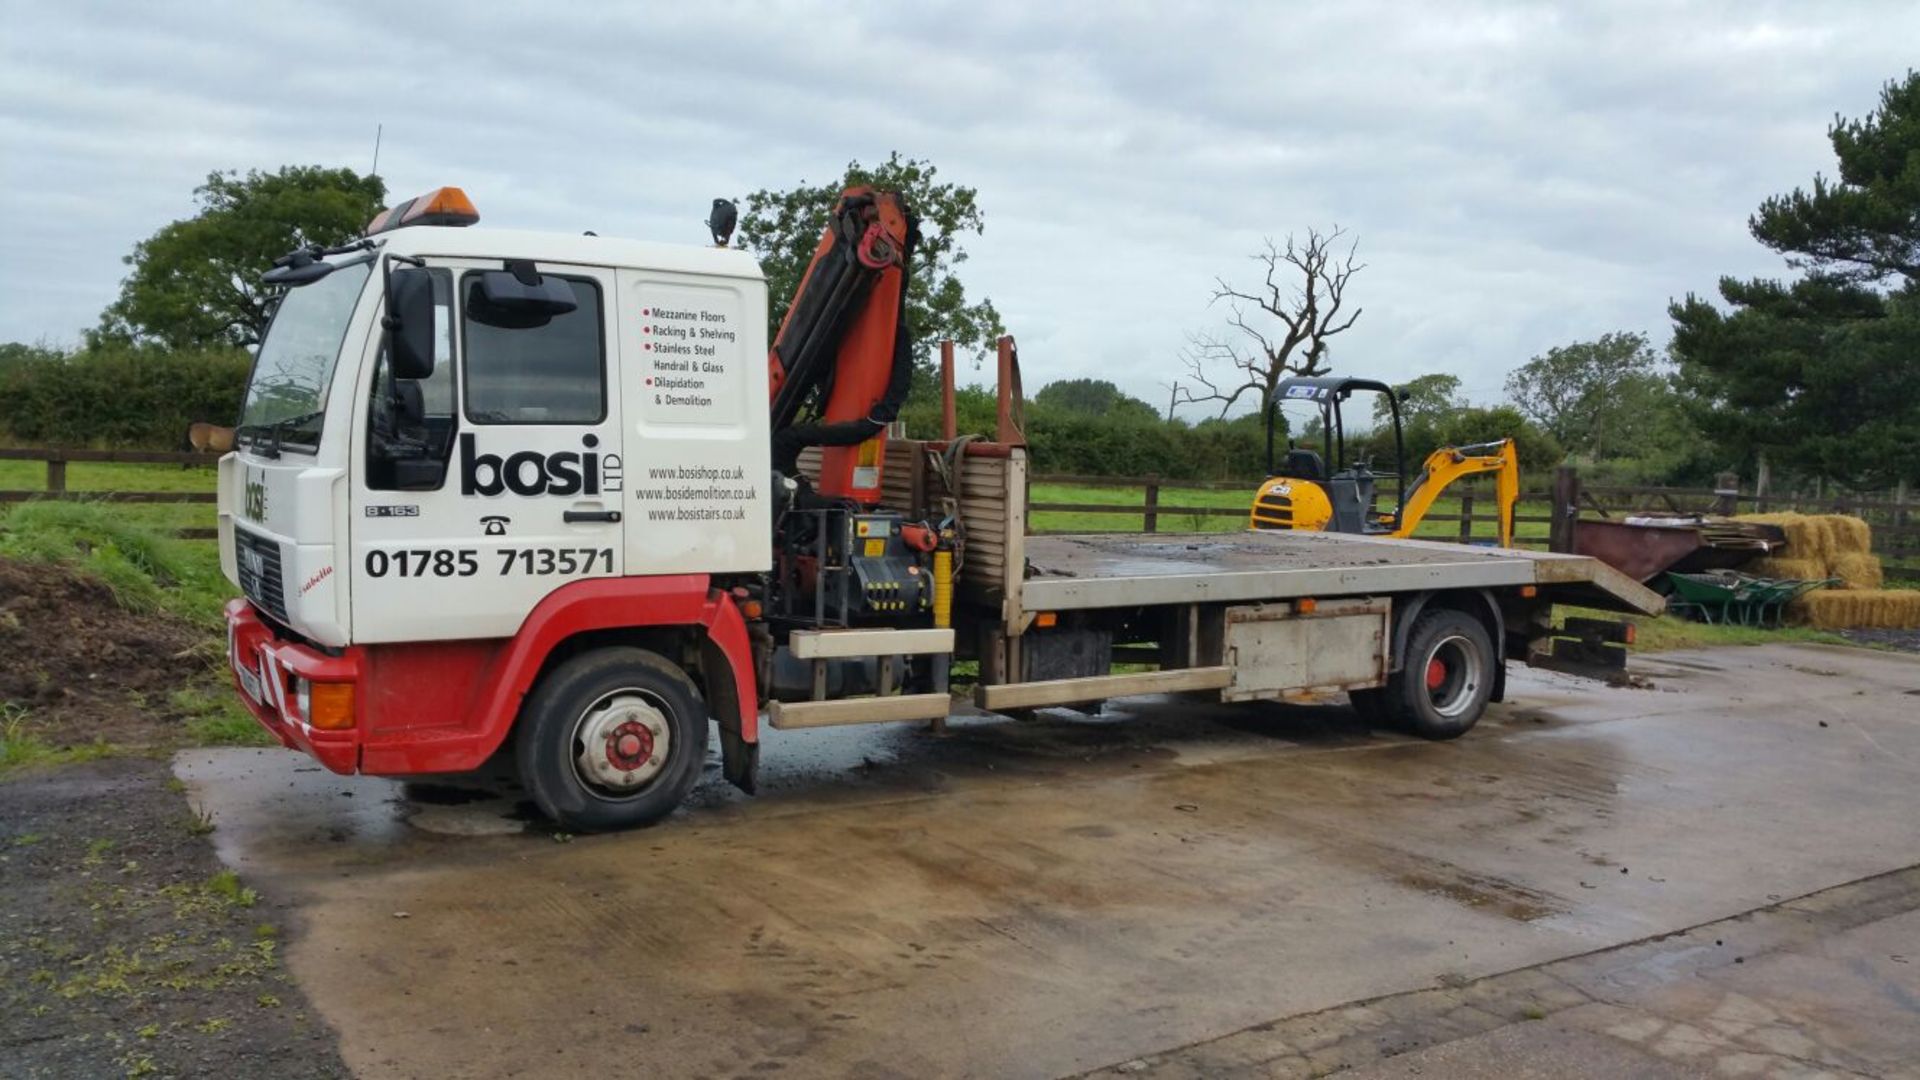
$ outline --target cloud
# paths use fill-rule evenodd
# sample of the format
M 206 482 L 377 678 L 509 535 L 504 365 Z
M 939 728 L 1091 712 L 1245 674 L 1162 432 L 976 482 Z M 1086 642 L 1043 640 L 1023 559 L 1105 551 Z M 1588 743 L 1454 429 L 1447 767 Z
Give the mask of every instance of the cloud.
M 968 286 L 994 299 L 1021 343 L 1029 381 L 1100 375 L 1159 402 L 1188 331 L 1218 325 L 1207 299 L 1214 275 L 1241 275 L 1264 237 L 1339 223 L 1357 235 L 1368 268 L 1353 285 L 1365 315 L 1333 353 L 1339 369 L 1397 379 L 1436 369 L 1459 373 L 1474 398 L 1496 398 L 1506 370 L 1554 344 L 1624 328 L 1664 337 L 1668 299 L 1711 289 L 1720 274 L 1780 273 L 1780 262 L 1748 239 L 1743 221 L 1760 200 L 1830 168 L 1826 124 L 1871 109 L 1881 83 L 1905 71 L 1920 9 L 1870 5 L 1337 5 L 710 4 L 572 8 L 471 4 L 452 12 L 369 4 L 7 4 L 0 54 L 0 340 L 73 339 L 115 294 L 126 250 L 191 207 L 191 191 L 211 170 L 317 163 L 370 167 L 375 125 L 385 125 L 380 167 L 396 197 L 449 182 L 466 186 L 488 223 L 697 242 L 710 198 L 834 176 L 848 159 L 877 160 L 896 148 L 979 190 L 989 228 L 969 243 Z

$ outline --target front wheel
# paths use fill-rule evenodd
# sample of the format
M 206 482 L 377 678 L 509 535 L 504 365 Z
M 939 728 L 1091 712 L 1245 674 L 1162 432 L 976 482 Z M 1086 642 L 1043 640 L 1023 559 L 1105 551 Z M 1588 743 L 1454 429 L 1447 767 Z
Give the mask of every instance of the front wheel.
M 1438 740 L 1454 739 L 1468 732 L 1480 718 L 1491 696 L 1499 661 L 1486 626 L 1468 614 L 1452 609 L 1432 609 L 1420 615 L 1409 632 L 1403 665 L 1382 688 L 1354 694 L 1356 709 L 1370 719 L 1391 719 L 1424 738 Z
M 547 674 L 529 696 L 519 724 L 515 753 L 525 786 L 542 812 L 565 827 L 582 831 L 601 831 L 653 824 L 673 811 L 697 779 L 707 750 L 707 713 L 695 686 L 682 670 L 658 654 L 638 648 L 611 647 L 572 657 Z

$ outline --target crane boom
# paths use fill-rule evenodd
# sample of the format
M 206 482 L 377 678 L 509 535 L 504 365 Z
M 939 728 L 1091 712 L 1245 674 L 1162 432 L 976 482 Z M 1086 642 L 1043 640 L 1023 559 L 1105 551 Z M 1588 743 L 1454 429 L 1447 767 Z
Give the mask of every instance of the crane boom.
M 918 236 L 917 224 L 900 195 L 863 186 L 846 189 L 835 208 L 768 354 L 773 465 L 783 475 L 795 475 L 799 453 L 808 446 L 823 447 L 819 494 L 872 505 L 880 500 L 884 427 L 896 417 L 909 389 L 912 367 L 911 338 L 905 317 L 909 265 Z

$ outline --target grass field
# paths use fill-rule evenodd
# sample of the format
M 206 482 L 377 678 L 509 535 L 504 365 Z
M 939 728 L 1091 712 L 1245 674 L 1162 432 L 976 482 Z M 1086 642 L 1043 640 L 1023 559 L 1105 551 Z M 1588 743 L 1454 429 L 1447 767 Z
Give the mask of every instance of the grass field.
M 69 463 L 65 482 L 71 492 L 213 492 L 216 482 L 214 469 L 203 467 L 183 468 L 177 465 L 98 463 Z M 216 510 L 212 503 L 184 504 L 114 504 L 114 513 L 134 522 L 162 529 L 209 528 L 216 526 Z M 45 491 L 47 467 L 41 462 L 0 460 L 0 491 Z
M 1159 506 L 1210 508 L 1236 511 L 1233 516 L 1159 512 L 1157 519 L 1157 532 L 1225 532 L 1243 530 L 1256 483 L 1248 482 L 1243 489 L 1198 489 L 1163 485 L 1159 492 Z M 1030 524 L 1035 531 L 1138 532 L 1143 528 L 1143 515 L 1102 512 L 1045 511 L 1032 514 Z M 1031 487 L 1031 501 L 1038 503 L 1080 503 L 1094 505 L 1141 505 L 1145 499 L 1143 489 L 1037 483 Z M 1492 514 L 1494 498 L 1490 482 L 1483 493 L 1478 487 L 1470 488 L 1475 498 L 1475 516 L 1472 538 L 1492 543 L 1497 534 Z M 1416 532 L 1416 536 L 1458 540 L 1460 523 L 1429 517 Z M 1435 501 L 1429 515 L 1458 516 L 1461 506 L 1460 498 L 1449 496 Z M 1546 522 L 1521 522 L 1515 526 L 1519 537 L 1545 539 L 1549 532 Z M 1522 502 L 1516 509 L 1516 516 L 1546 516 L 1547 504 Z M 1392 504 L 1383 498 L 1382 508 Z
M 1755 645 L 1788 642 L 1805 642 L 1829 644 L 1853 644 L 1839 634 L 1807 627 L 1790 626 L 1777 628 L 1699 623 L 1670 615 L 1648 617 L 1624 616 L 1636 626 L 1636 639 L 1629 652 L 1641 653 L 1719 646 Z M 1562 605 L 1555 608 L 1555 622 L 1558 626 L 1568 616 L 1616 620 L 1624 617 L 1617 613 Z
M 70 491 L 212 492 L 216 480 L 212 469 L 159 465 L 103 463 L 71 463 L 66 474 Z M 1162 486 L 1158 500 L 1162 506 L 1205 507 L 1236 511 L 1233 515 L 1210 516 L 1162 512 L 1157 516 L 1159 532 L 1230 532 L 1245 528 L 1245 513 L 1256 485 L 1250 482 L 1243 490 L 1215 490 Z M 1055 511 L 1033 514 L 1032 528 L 1042 531 L 1085 531 L 1138 532 L 1144 527 L 1142 514 Z M 1140 505 L 1145 497 L 1141 489 L 1082 485 L 1034 484 L 1031 493 L 1032 502 L 1101 505 Z M 216 523 L 212 504 L 116 504 L 115 510 L 132 520 L 162 528 L 211 527 Z M 0 460 L 0 491 L 36 491 L 45 489 L 45 465 L 37 462 Z M 1456 521 L 1426 521 L 1417 535 L 1448 539 L 1459 536 Z M 1459 499 L 1448 497 L 1435 502 L 1433 515 L 1458 515 Z M 1474 537 L 1490 541 L 1495 537 L 1491 516 L 1475 522 Z M 1520 523 L 1520 536 L 1546 537 L 1545 523 Z M 1491 487 L 1483 496 L 1476 491 L 1476 517 L 1492 508 Z M 1545 514 L 1545 506 L 1522 504 L 1517 514 Z

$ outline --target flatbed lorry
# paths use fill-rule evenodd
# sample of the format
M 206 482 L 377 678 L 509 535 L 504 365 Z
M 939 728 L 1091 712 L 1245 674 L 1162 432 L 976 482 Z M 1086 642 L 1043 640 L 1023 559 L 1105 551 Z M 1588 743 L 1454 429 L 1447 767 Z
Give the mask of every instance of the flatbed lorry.
M 242 594 L 226 607 L 229 660 L 241 699 L 272 735 L 337 772 L 412 778 L 467 772 L 506 757 L 542 811 L 570 829 L 649 825 L 672 811 L 695 781 L 716 737 L 726 778 L 752 792 L 763 728 L 908 721 L 942 723 L 955 707 L 954 662 L 973 663 L 972 704 L 1001 714 L 1150 693 L 1251 701 L 1346 694 L 1362 715 L 1437 739 L 1462 735 L 1503 692 L 1507 659 L 1587 670 L 1623 662 L 1612 630 L 1552 626 L 1554 602 L 1652 614 L 1662 599 L 1593 558 L 1332 533 L 1040 536 L 1027 528 L 1027 452 L 1018 426 L 1017 353 L 1001 341 L 1002 412 L 993 438 L 890 439 L 912 359 L 903 314 L 916 228 L 898 196 L 853 188 L 838 205 L 771 349 L 766 340 L 767 286 L 753 259 L 727 247 L 681 246 L 483 228 L 459 189 L 444 189 L 386 210 L 354 244 L 291 252 L 268 277 L 286 288 L 255 362 L 233 451 L 219 463 L 221 566 Z

